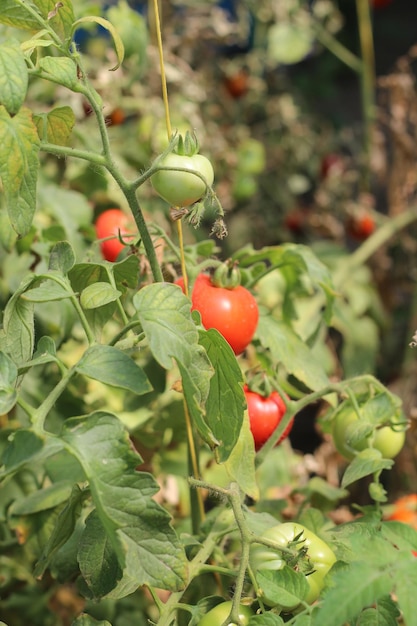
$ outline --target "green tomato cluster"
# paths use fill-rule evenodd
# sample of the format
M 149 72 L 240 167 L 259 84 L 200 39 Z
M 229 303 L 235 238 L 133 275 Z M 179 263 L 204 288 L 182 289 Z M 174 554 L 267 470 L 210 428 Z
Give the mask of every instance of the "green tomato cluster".
M 199 622 L 197 626 L 222 626 L 230 614 L 232 606 L 232 601 L 226 601 L 220 603 L 205 614 Z M 239 607 L 239 621 L 241 626 L 247 626 L 250 618 L 253 614 L 252 610 L 247 606 L 240 604 Z

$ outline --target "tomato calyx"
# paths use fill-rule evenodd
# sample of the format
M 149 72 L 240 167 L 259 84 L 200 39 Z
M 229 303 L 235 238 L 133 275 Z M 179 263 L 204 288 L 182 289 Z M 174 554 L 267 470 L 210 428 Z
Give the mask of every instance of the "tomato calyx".
M 231 259 L 229 259 L 221 264 L 216 268 L 212 277 L 211 276 L 211 281 L 214 286 L 229 289 L 234 289 L 241 284 L 241 276 L 240 271 L 238 268 L 238 262 Z
M 200 146 L 196 135 L 194 132 L 186 131 L 185 135 L 179 134 L 176 138 L 177 140 L 172 153 L 182 156 L 186 156 L 191 157 L 199 153 Z

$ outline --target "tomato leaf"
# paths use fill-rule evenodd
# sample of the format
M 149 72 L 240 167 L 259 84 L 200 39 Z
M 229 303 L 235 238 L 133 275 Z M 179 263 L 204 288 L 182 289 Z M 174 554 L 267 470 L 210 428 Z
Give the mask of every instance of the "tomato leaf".
M 132 358 L 120 350 L 114 347 L 105 345 L 93 345 L 88 348 L 78 363 L 76 367 L 77 372 L 106 384 L 131 391 L 136 394 L 141 395 L 151 391 L 152 387 L 145 373 L 142 368 L 138 366 Z
M 75 122 L 75 115 L 70 106 L 63 106 L 61 107 L 57 107 L 50 112 L 34 116 L 34 121 L 37 128 L 38 134 L 42 141 L 58 145 L 65 146 L 67 145 Z
M 282 569 L 276 570 L 258 570 L 256 576 L 258 583 L 267 598 L 273 598 L 275 603 L 283 608 L 291 609 L 298 605 L 301 600 L 305 597 L 308 591 L 308 585 L 305 575 L 299 572 L 294 571 L 291 567 L 284 565 Z
M 4 351 L 8 353 L 17 366 L 22 365 L 31 358 L 34 346 L 34 305 L 30 302 L 22 300 L 21 296 L 32 283 L 37 280 L 37 276 L 28 274 L 8 301 L 4 310 L 3 323 L 4 334 L 5 338 L 2 342 Z
M 75 255 L 71 244 L 65 241 L 62 241 L 55 244 L 51 250 L 48 268 L 51 271 L 55 271 L 65 275 L 71 270 L 75 263 Z
M 245 405 L 245 399 L 242 387 L 243 381 L 242 373 L 234 354 L 228 343 L 224 339 L 215 329 L 199 330 L 200 344 L 204 346 L 214 370 L 214 374 L 210 381 L 210 387 L 205 407 L 206 411 L 205 420 L 216 438 L 221 444 L 215 448 L 215 453 L 219 463 L 226 461 L 229 457 L 239 438 L 241 430 Z
M 191 316 L 190 301 L 176 285 L 155 283 L 144 287 L 137 292 L 133 298 L 133 302 L 151 351 L 156 361 L 166 369 L 170 369 L 174 359 L 180 370 L 185 398 L 192 418 L 202 437 L 211 446 L 217 446 L 219 442 L 212 432 L 205 420 L 205 405 L 210 391 L 210 380 L 213 375 L 213 369 L 205 351 L 202 346 L 198 344 L 199 334 Z
M 280 616 L 271 612 L 266 612 L 268 613 L 264 613 L 252 616 L 249 621 L 248 626 L 284 626 L 284 622 Z
M 94 309 L 108 304 L 112 302 L 116 302 L 121 295 L 121 292 L 114 288 L 107 282 L 97 282 L 86 287 L 80 294 L 80 304 L 85 309 Z
M 31 226 L 36 204 L 36 192 L 39 163 L 38 155 L 39 151 L 39 139 L 36 128 L 33 122 L 31 110 L 23 107 L 12 117 L 3 106 L 0 106 L 0 176 L 2 180 L 8 213 L 13 228 L 21 236 L 27 234 Z
M 26 96 L 28 84 L 28 72 L 24 55 L 21 49 L 18 41 L 10 40 L 1 44 L 0 49 L 0 66 L 2 70 L 0 73 L 0 104 L 4 105 L 7 110 L 10 114 L 16 114 L 22 105 Z
M 260 341 L 263 347 L 269 349 L 276 359 L 282 363 L 287 371 L 313 391 L 317 391 L 328 385 L 329 381 L 320 361 L 317 360 L 309 348 L 287 324 L 270 316 L 265 315 L 261 309 L 257 330 L 255 337 Z
M 343 476 L 341 483 L 342 488 L 344 488 L 366 476 L 371 475 L 384 469 L 392 468 L 394 461 L 390 459 L 383 459 L 379 451 L 369 448 L 360 452 L 352 461 L 347 468 Z
M 86 614 L 82 614 L 75 619 L 70 626 L 112 626 L 111 623 L 106 620 L 101 620 L 99 621 Z
M 135 470 L 142 459 L 132 448 L 127 431 L 115 416 L 104 412 L 96 412 L 88 416 L 72 418 L 65 422 L 62 435 L 70 451 L 79 461 L 87 478 L 96 511 L 89 523 L 83 543 L 84 549 L 79 551 L 79 560 L 81 571 L 86 573 L 86 580 L 94 597 L 100 597 L 112 593 L 114 597 L 122 597 L 133 591 L 129 581 L 134 581 L 135 588 L 146 583 L 170 590 L 178 590 L 183 587 L 186 575 L 186 558 L 179 541 L 170 523 L 170 515 L 152 498 L 159 488 L 153 477 L 148 473 Z M 124 589 L 121 571 L 129 583 Z M 111 566 L 111 571 L 106 573 L 105 564 Z M 94 572 L 98 577 L 93 579 L 89 576 Z
M 397 618 L 400 614 L 397 604 L 388 596 L 380 599 L 375 603 L 375 607 L 371 607 L 366 609 L 360 614 L 355 626 L 397 626 L 398 622 Z
M 256 478 L 255 467 L 255 453 L 253 437 L 251 433 L 247 413 L 245 413 L 238 439 L 230 455 L 225 463 L 225 468 L 232 480 L 236 482 L 244 493 L 255 500 L 259 500 L 259 489 Z
M 77 67 L 75 63 L 72 59 L 64 57 L 57 57 L 47 56 L 40 59 L 39 64 L 40 72 L 40 76 L 48 80 L 56 83 L 76 92 L 78 85 Z
M 0 352 L 0 414 L 7 414 L 14 406 L 17 400 L 17 395 L 16 386 L 18 371 L 15 364 L 4 352 Z
M 36 433 L 29 429 L 20 429 L 13 433 L 9 438 L 8 445 L 5 447 L 1 458 L 2 468 L 0 472 L 0 478 L 13 474 L 28 464 L 32 463 L 35 458 L 37 462 L 42 458 L 47 458 L 61 449 L 62 445 L 57 438 L 47 438 Z

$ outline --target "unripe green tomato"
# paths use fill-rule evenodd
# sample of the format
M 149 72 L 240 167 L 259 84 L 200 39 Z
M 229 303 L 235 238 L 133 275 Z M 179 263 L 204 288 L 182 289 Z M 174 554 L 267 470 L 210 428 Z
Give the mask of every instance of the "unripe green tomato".
M 207 191 L 207 187 L 203 179 L 194 173 L 201 174 L 205 179 L 209 187 L 212 186 L 214 179 L 214 173 L 213 168 L 209 160 L 204 156 L 199 154 L 195 154 L 191 156 L 186 156 L 173 153 L 169 153 L 159 164 L 159 166 L 173 168 L 186 169 L 191 171 L 161 170 L 152 175 L 151 179 L 151 183 L 158 195 L 167 201 L 172 207 L 183 207 L 191 205 L 201 199 Z
M 352 460 L 356 453 L 371 447 L 379 451 L 384 458 L 391 459 L 395 457 L 402 450 L 405 440 L 405 430 L 394 430 L 390 425 L 379 428 L 373 434 L 358 441 L 350 443 L 349 438 L 350 434 L 354 431 L 356 422 L 358 422 L 359 418 L 356 412 L 352 407 L 345 410 L 340 411 L 332 421 L 332 434 L 335 446 L 337 450 L 342 456 L 348 460 Z M 391 421 L 398 424 L 404 419 L 400 416 L 394 416 Z
M 306 554 L 303 558 L 308 559 L 313 571 L 306 576 L 309 589 L 304 601 L 311 604 L 317 600 L 324 586 L 324 578 L 336 560 L 336 556 L 332 550 L 322 539 L 300 524 L 295 522 L 285 522 L 269 528 L 262 534 L 262 538 L 270 540 L 284 548 L 297 546 L 289 546 L 300 534 L 298 548 L 303 548 L 307 550 Z M 250 560 L 251 566 L 255 573 L 259 570 L 281 570 L 285 564 L 285 560 L 281 551 L 259 544 L 254 544 L 251 549 Z M 272 607 L 278 604 L 275 598 L 264 595 L 260 597 L 267 605 Z M 292 611 L 298 607 L 297 603 L 294 607 L 286 607 L 287 610 Z
M 229 615 L 232 607 L 232 601 L 226 601 L 217 605 L 202 617 L 197 626 L 222 626 Z M 241 626 L 247 626 L 250 618 L 253 614 L 252 610 L 247 606 L 240 604 L 239 607 L 239 619 Z

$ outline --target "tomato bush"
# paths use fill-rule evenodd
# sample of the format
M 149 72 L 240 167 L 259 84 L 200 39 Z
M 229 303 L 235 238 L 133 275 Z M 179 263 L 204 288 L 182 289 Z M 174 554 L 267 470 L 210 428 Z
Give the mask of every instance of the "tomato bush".
M 126 243 L 133 242 L 131 235 L 136 229 L 133 218 L 118 208 L 106 209 L 96 218 L 95 227 L 97 238 L 103 240 L 100 244 L 101 251 L 104 258 L 109 261 L 114 262 L 125 247 L 120 238 L 126 240 Z
M 286 411 L 286 406 L 280 395 L 276 391 L 272 391 L 267 397 L 255 391 L 251 391 L 246 384 L 244 389 L 247 405 L 251 432 L 253 436 L 255 444 L 255 449 L 261 448 L 271 435 L 282 420 Z M 277 443 L 277 445 L 283 441 L 290 433 L 293 423 L 293 418 L 285 428 Z
M 219 287 L 214 285 L 209 275 L 201 274 L 196 277 L 191 296 L 192 308 L 200 313 L 203 326 L 207 329 L 214 328 L 220 332 L 232 348 L 235 354 L 240 354 L 247 348 L 255 333 L 259 316 L 257 303 L 253 295 L 244 287 L 240 285 L 232 288 Z M 182 277 L 176 282 L 182 289 L 185 284 Z
M 268 528 L 260 537 L 264 540 L 269 540 L 276 544 L 276 549 L 257 544 L 252 547 L 251 556 L 251 564 L 255 572 L 266 570 L 273 571 L 280 571 L 285 567 L 293 567 L 304 575 L 308 584 L 304 601 L 310 604 L 316 601 L 324 587 L 325 577 L 336 561 L 336 557 L 332 549 L 322 539 L 299 523 L 287 522 Z M 265 592 L 260 597 L 270 606 L 281 605 L 284 609 L 290 612 L 298 608 L 299 602 L 284 605 L 277 594 Z M 289 550 L 293 549 L 294 553 L 285 553 L 282 549 Z
M 378 378 L 380 330 L 386 330 L 384 303 L 376 297 L 371 261 L 390 257 L 389 240 L 417 219 L 412 208 L 378 218 L 379 234 L 349 252 L 342 225 L 357 208 L 373 206 L 367 193 L 366 151 L 356 133 L 321 133 L 328 125 L 306 111 L 293 90 L 291 64 L 315 66 L 326 41 L 359 72 L 366 64 L 335 44 L 341 17 L 336 3 L 281 3 L 279 12 L 263 3 L 242 3 L 236 14 L 208 3 L 161 3 L 168 51 L 166 74 L 156 20 L 140 15 L 124 0 L 108 3 L 7 0 L 0 13 L 0 157 L 0 553 L 0 612 L 2 623 L 17 626 L 134 626 L 141 624 L 192 626 L 224 622 L 236 605 L 241 623 L 301 626 L 416 623 L 414 606 L 417 530 L 387 516 L 395 493 L 386 473 L 394 468 L 392 442 L 398 451 L 406 438 L 401 384 L 397 395 Z M 281 425 L 284 437 L 295 422 L 306 439 L 319 428 L 318 447 L 305 453 L 302 445 L 260 445 Z M 239 98 L 227 91 L 222 79 L 247 66 L 251 85 Z M 336 453 L 338 417 L 354 406 L 361 413 L 339 433 L 350 457 L 345 464 Z M 171 127 L 185 129 L 191 125 L 216 167 L 216 190 L 212 165 L 186 133 L 165 142 Z M 320 157 L 333 151 L 343 155 L 343 167 L 321 178 Z M 172 281 L 182 272 L 191 278 L 191 298 L 185 295 Z M 289 241 L 291 222 L 284 219 L 295 206 L 300 210 L 295 241 Z M 262 390 L 251 384 L 260 372 L 271 383 Z M 258 421 L 261 395 L 272 412 Z M 406 444 L 398 461 L 412 468 Z M 409 190 L 414 178 L 409 171 L 401 188 Z M 231 234 L 220 243 L 222 227 L 224 219 Z M 169 102 L 160 82 L 167 77 Z M 408 160 L 394 159 L 404 168 Z

